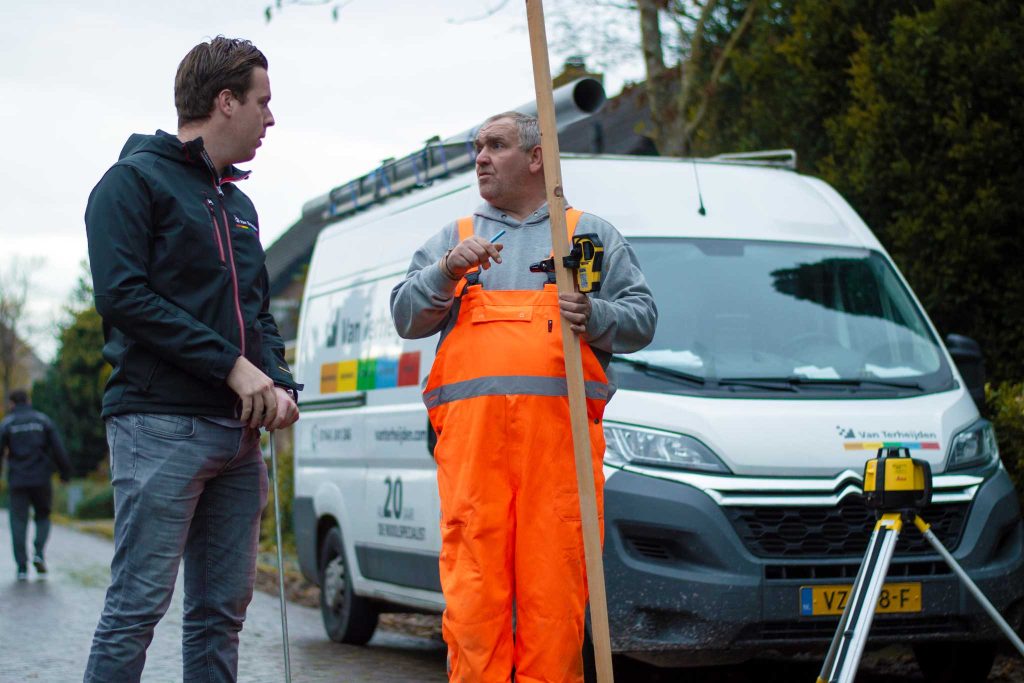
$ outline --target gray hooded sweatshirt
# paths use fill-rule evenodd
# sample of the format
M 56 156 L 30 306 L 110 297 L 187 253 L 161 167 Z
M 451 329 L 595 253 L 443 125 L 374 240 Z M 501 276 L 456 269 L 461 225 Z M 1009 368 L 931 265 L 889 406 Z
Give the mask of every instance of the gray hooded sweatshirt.
M 584 337 L 603 365 L 607 365 L 610 353 L 628 353 L 645 347 L 653 338 L 657 320 L 656 305 L 630 245 L 610 223 L 585 212 L 576 227 L 576 234 L 595 233 L 605 248 L 600 291 L 590 295 L 592 311 Z M 414 253 L 406 278 L 391 292 L 391 310 L 398 333 L 405 338 L 423 338 L 442 331 L 442 339 L 454 325 L 458 315 L 454 294 L 457 284 L 442 273 L 439 264 L 441 257 L 459 242 L 457 221 L 452 221 Z M 548 274 L 530 272 L 529 266 L 551 256 L 551 239 L 549 214 L 547 203 L 521 221 L 484 202 L 474 213 L 474 233 L 487 239 L 506 229 L 498 242 L 503 245 L 502 262 L 480 270 L 480 284 L 487 290 L 542 290 Z

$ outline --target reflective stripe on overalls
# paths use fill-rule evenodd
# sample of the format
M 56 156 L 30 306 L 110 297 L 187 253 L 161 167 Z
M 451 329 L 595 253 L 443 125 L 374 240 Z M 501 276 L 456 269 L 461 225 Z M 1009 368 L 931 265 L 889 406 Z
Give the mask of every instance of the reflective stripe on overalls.
M 439 440 L 435 451 L 442 513 L 440 571 L 446 603 L 442 631 L 449 648 L 450 680 L 460 683 L 507 683 L 514 667 L 517 683 L 579 683 L 583 681 L 581 651 L 587 595 L 582 537 L 556 286 L 548 283 L 540 290 L 488 291 L 463 279 L 455 293 L 461 299 L 457 321 L 440 345 L 423 396 Z M 589 346 L 581 341 L 594 474 L 599 512 L 603 510 L 603 477 L 601 465 L 605 445 L 601 419 L 612 389 L 601 366 Z M 459 220 L 460 242 L 473 233 L 472 218 Z M 567 211 L 568 232 L 571 237 L 581 212 Z M 516 614 L 513 639 L 513 600 Z

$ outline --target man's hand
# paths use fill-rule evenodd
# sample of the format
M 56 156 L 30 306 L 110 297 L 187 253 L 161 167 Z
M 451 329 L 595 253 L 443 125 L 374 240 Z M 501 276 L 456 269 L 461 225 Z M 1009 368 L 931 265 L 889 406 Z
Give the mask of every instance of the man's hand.
M 271 424 L 265 426 L 271 431 L 287 427 L 296 422 L 299 416 L 299 409 L 289 393 L 280 387 L 275 387 L 274 391 L 277 399 L 277 419 Z
M 500 252 L 504 245 L 495 244 L 477 235 L 472 235 L 455 246 L 445 259 L 445 265 L 450 272 L 454 279 L 460 279 L 471 267 L 478 266 L 486 270 L 491 266 L 491 259 L 496 263 L 501 263 Z
M 578 292 L 559 294 L 559 305 L 562 316 L 568 321 L 573 332 L 579 335 L 584 333 L 591 314 L 591 303 L 588 295 Z
M 240 419 L 254 429 L 272 424 L 277 418 L 277 397 L 273 381 L 258 368 L 241 355 L 236 361 L 226 380 L 227 385 L 239 396 L 243 404 Z

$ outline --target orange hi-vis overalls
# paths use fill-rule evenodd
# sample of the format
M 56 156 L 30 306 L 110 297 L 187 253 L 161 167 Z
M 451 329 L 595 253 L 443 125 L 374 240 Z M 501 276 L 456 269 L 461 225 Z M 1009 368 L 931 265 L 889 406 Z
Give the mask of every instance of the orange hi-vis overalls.
M 440 344 L 423 396 L 438 439 L 435 451 L 442 515 L 440 573 L 446 604 L 442 633 L 449 648 L 450 680 L 459 683 L 507 683 L 514 669 L 517 683 L 580 683 L 583 679 L 581 652 L 587 596 L 584 555 L 566 383 L 557 288 L 547 283 L 542 290 L 487 291 L 463 278 L 454 295 L 461 298 L 457 322 Z M 603 514 L 603 409 L 613 390 L 591 348 L 581 340 L 593 466 L 599 514 Z M 460 242 L 474 232 L 471 217 L 458 221 Z M 568 231 L 571 237 L 581 212 L 567 211 Z

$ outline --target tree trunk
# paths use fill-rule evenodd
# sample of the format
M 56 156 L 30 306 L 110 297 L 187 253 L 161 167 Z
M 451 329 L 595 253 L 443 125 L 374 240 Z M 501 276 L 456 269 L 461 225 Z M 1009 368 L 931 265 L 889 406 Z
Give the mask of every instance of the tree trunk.
M 704 118 L 713 90 L 738 42 L 749 26 L 760 0 L 751 0 L 742 18 L 715 61 L 708 81 L 699 88 L 697 80 L 704 49 L 706 28 L 717 5 L 717 0 L 705 0 L 688 36 L 691 50 L 684 56 L 680 56 L 678 67 L 670 68 L 665 65 L 659 12 L 668 10 L 665 0 L 636 0 L 640 16 L 641 44 L 647 75 L 645 87 L 650 104 L 652 125 L 649 134 L 660 154 L 666 156 L 685 156 L 690 153 L 693 138 Z M 687 31 L 682 22 L 678 22 L 681 34 Z

